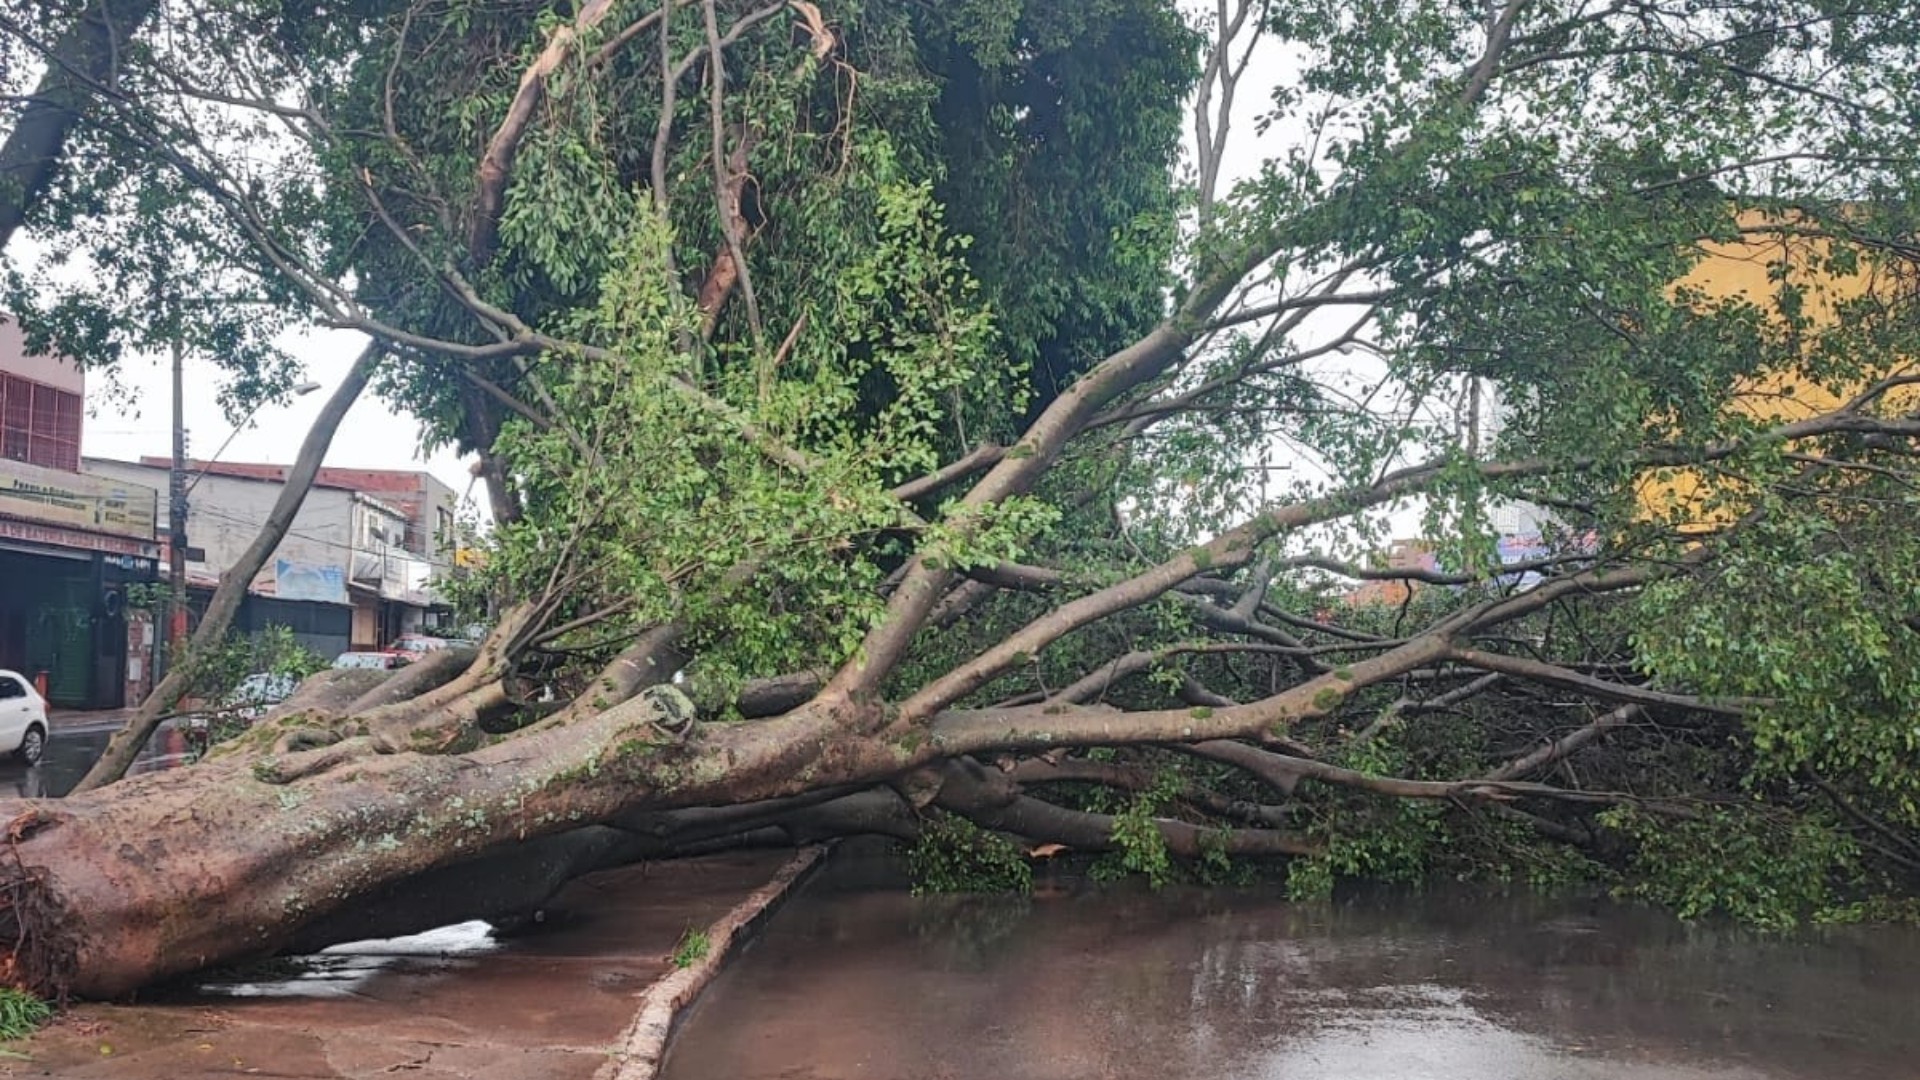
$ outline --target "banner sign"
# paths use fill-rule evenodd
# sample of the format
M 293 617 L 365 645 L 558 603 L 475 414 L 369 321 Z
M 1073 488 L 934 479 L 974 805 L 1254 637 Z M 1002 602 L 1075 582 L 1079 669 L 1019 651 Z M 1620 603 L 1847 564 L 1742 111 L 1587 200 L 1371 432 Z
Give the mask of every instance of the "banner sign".
M 294 562 L 278 558 L 275 563 L 273 596 L 283 600 L 319 602 L 344 605 L 350 603 L 345 572 L 343 567 Z
M 159 496 L 155 490 L 112 478 L 89 474 L 64 472 L 10 460 L 0 460 L 0 512 L 14 517 L 152 541 L 155 534 Z
M 153 542 L 0 518 L 0 541 L 8 540 L 85 551 L 96 551 L 112 556 L 123 569 L 146 572 L 158 558 L 159 548 Z

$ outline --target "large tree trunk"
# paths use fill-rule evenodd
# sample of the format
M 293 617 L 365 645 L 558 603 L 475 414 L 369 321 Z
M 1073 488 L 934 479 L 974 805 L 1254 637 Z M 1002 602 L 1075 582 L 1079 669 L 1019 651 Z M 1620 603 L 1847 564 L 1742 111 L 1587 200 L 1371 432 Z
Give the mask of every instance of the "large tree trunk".
M 13 855 L 0 870 L 0 946 L 11 947 L 13 979 L 46 991 L 110 997 L 211 964 L 349 937 L 414 930 L 439 921 L 523 914 L 570 877 L 613 862 L 777 827 L 796 838 L 856 831 L 911 835 L 928 803 L 1026 838 L 1101 850 L 1112 844 L 1112 819 L 1039 802 L 968 758 L 990 750 L 1261 737 L 1279 719 L 1323 715 L 1348 690 L 1427 664 L 1445 644 L 1423 638 L 1249 705 L 1121 714 L 1102 707 L 1061 704 L 938 714 L 922 732 L 890 729 L 884 702 L 855 703 L 828 690 L 770 720 L 682 725 L 691 704 L 663 687 L 595 713 L 568 711 L 463 755 L 412 752 L 414 740 L 393 736 L 393 704 L 361 709 L 381 695 L 339 678 L 317 679 L 291 702 L 286 724 L 303 723 L 328 700 L 360 692 L 350 716 L 313 749 L 270 752 L 280 728 L 271 720 L 239 750 L 185 769 L 139 776 L 65 800 L 1 804 Z M 1284 856 L 1309 850 L 1297 839 L 1267 828 L 1216 831 L 1230 853 Z M 1201 851 L 1201 829 L 1168 820 L 1159 829 L 1175 854 Z M 376 895 L 392 907 L 386 920 L 368 919 L 362 908 Z M 415 720 L 434 729 L 446 710 L 428 707 Z M 1456 784 L 1447 794 L 1469 799 L 1480 786 Z M 382 729 L 334 738 L 380 717 Z M 862 790 L 884 780 L 900 792 Z
M 59 170 L 69 136 L 98 87 L 112 88 L 117 82 L 120 61 L 137 31 L 158 6 L 157 0 L 95 0 L 54 44 L 48 67 L 0 150 L 0 251 L 4 248 L 51 186 Z
M 273 953 L 382 888 L 489 853 L 526 869 L 546 858 L 545 887 L 519 890 L 523 899 L 619 856 L 624 843 L 611 836 L 529 844 L 617 818 L 624 811 L 776 797 L 815 787 L 829 770 L 872 776 L 885 770 L 884 757 L 844 752 L 831 737 L 832 720 L 810 710 L 766 723 L 722 726 L 689 742 L 663 744 L 653 699 L 637 699 L 585 720 L 548 726 L 466 755 L 381 754 L 337 746 L 281 758 L 212 761 L 181 770 L 136 776 L 75 799 L 5 803 L 12 857 L 0 875 L 6 907 L 0 930 L 14 951 L 15 978 L 43 990 L 109 997 L 216 962 Z M 446 909 L 452 919 L 482 912 Z

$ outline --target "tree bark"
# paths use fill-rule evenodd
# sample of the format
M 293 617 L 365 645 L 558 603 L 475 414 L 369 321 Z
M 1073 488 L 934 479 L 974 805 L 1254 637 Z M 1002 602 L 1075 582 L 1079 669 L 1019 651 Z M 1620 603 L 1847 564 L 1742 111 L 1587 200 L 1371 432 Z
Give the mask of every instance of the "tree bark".
M 96 86 L 115 85 L 121 60 L 135 34 L 158 6 L 157 0 L 95 0 L 54 43 L 48 67 L 0 151 L 0 250 L 4 250 L 12 237 L 44 196 L 57 175 L 69 138 Z
M 887 770 L 886 756 L 835 745 L 832 719 L 804 711 L 771 723 L 720 725 L 712 735 L 665 747 L 655 742 L 660 709 L 643 697 L 578 723 L 529 732 L 465 755 L 370 754 L 290 783 L 273 783 L 265 761 L 213 761 L 185 769 L 135 776 L 78 799 L 0 803 L 13 856 L 0 878 L 0 930 L 22 981 L 47 991 L 108 998 L 215 962 L 270 954 L 299 939 L 302 930 L 359 904 L 367 895 L 423 873 L 614 818 L 633 808 L 663 809 L 800 794 L 816 785 L 799 774 L 875 776 Z

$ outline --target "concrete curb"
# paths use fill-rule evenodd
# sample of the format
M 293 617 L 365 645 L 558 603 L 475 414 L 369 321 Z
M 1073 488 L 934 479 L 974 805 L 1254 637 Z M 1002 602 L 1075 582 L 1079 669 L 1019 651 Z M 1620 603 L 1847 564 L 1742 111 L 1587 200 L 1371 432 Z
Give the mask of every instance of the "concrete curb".
M 595 1073 L 594 1080 L 655 1080 L 676 1020 L 722 969 L 730 957 L 787 898 L 818 869 L 828 850 L 824 844 L 803 849 L 777 870 L 773 877 L 708 927 L 709 948 L 705 956 L 688 968 L 671 970 L 642 992 L 635 1018 L 614 1047 L 607 1062 Z

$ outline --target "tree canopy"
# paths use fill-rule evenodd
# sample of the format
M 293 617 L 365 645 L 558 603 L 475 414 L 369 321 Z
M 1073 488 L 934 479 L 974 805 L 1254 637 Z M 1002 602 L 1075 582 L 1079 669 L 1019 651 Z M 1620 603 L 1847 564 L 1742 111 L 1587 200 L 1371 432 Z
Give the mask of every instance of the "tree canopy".
M 207 909 L 208 924 L 281 911 L 235 950 L 313 939 L 358 896 L 552 842 L 572 872 L 618 856 L 778 828 L 793 837 L 876 830 L 976 854 L 997 881 L 1006 837 L 1065 843 L 1157 879 L 1278 855 L 1303 896 L 1351 876 L 1407 880 L 1438 873 L 1610 881 L 1692 912 L 1720 909 L 1766 924 L 1863 912 L 1910 895 L 1920 858 L 1920 552 L 1914 548 L 1914 129 L 1920 17 L 1895 0 L 1650 3 L 1232 0 L 1195 14 L 1162 0 L 752 3 L 179 0 L 154 6 L 102 71 L 69 31 L 102 6 L 2 4 L 6 77 L 20 86 L 58 74 L 88 90 L 49 184 L 19 190 L 26 232 L 85 272 L 10 263 L 6 304 L 38 340 L 104 367 L 183 334 L 230 365 L 241 393 L 270 393 L 293 375 L 273 336 L 300 322 L 364 331 L 376 387 L 484 463 L 497 527 L 464 599 L 496 625 L 482 649 L 370 688 L 326 679 L 177 782 L 125 781 L 31 814 L 67 841 L 186 802 L 291 819 L 234 861 L 307 860 L 303 880 Z M 164 974 L 154 951 L 100 944 L 154 897 L 52 918 L 45 940 L 81 950 L 77 986 L 110 990 Z M 1717 258 L 1768 265 L 1760 293 L 1699 288 Z M 1502 563 L 1497 517 L 1534 507 L 1534 553 Z M 1416 512 L 1431 556 L 1413 566 L 1376 557 Z M 1404 585 L 1383 605 L 1355 586 Z

